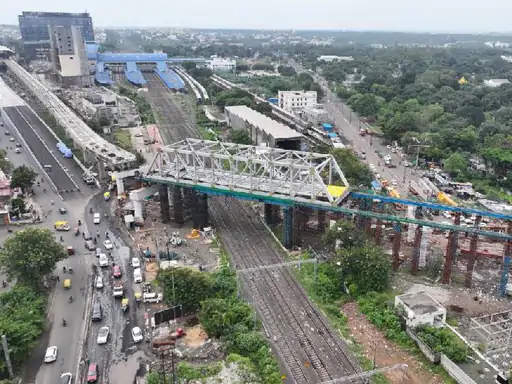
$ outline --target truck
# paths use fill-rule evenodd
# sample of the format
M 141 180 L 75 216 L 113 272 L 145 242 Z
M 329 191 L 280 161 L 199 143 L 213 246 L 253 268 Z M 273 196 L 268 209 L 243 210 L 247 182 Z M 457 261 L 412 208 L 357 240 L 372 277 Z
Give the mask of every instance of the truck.
M 114 298 L 122 298 L 124 293 L 124 288 L 122 284 L 120 283 L 116 284 L 115 284 L 113 288 L 113 294 Z

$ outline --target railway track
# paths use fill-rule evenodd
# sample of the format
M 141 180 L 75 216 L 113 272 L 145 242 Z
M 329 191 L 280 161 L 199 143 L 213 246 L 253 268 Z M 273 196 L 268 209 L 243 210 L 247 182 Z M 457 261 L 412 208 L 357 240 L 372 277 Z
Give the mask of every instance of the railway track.
M 243 276 L 242 282 L 255 303 L 274 348 L 291 376 L 287 381 L 300 384 L 319 383 L 360 372 L 360 368 L 353 358 L 346 344 L 329 325 L 324 317 L 311 302 L 302 288 L 287 268 L 281 269 L 256 271 L 249 276 Z M 245 268 L 255 267 L 284 262 L 284 256 L 274 247 L 273 240 L 261 222 L 247 204 L 234 199 L 217 197 L 210 199 L 209 207 L 224 244 L 231 256 L 234 263 Z M 184 118 L 182 111 L 174 104 L 169 91 L 156 75 L 145 74 L 149 89 L 147 96 L 149 101 L 166 122 L 160 127 L 163 138 L 166 143 L 190 137 L 199 137 L 198 131 Z M 351 379 L 349 383 L 363 383 L 361 379 Z
M 255 271 L 243 277 L 244 284 L 248 289 L 264 321 L 265 328 L 277 346 L 296 383 L 310 383 L 327 381 L 361 371 L 348 351 L 348 347 L 334 332 L 311 302 L 305 292 L 287 267 L 279 269 Z M 284 262 L 282 255 L 271 243 L 264 241 L 268 234 L 260 219 L 246 204 L 234 199 L 217 197 L 212 199 L 215 203 L 210 205 L 216 226 L 223 235 L 222 239 L 239 268 L 248 268 Z M 347 382 L 362 383 L 357 378 Z M 294 335 L 295 339 L 286 336 Z

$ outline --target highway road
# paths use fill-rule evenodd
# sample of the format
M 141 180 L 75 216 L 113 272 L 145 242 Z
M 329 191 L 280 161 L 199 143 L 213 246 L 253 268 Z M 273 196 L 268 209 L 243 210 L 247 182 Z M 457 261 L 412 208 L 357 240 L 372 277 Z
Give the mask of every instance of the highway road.
M 15 130 L 7 137 L 2 130 L 0 138 L 0 146 L 6 150 L 7 156 L 14 167 L 26 165 L 37 171 L 40 175 L 37 179 L 40 185 L 34 184 L 34 200 L 41 206 L 43 214 L 46 218 L 38 227 L 47 228 L 54 231 L 57 241 L 62 236 L 64 240 L 63 245 L 71 245 L 76 248 L 77 253 L 58 264 L 55 272 L 60 278 L 49 298 L 48 319 L 48 327 L 28 362 L 25 376 L 23 382 L 27 383 L 48 384 L 56 384 L 61 373 L 68 372 L 75 374 L 80 353 L 84 329 L 85 308 L 87 299 L 87 290 L 91 285 L 91 258 L 85 257 L 83 237 L 76 237 L 72 231 L 66 232 L 55 232 L 53 226 L 56 220 L 67 220 L 73 228 L 77 226 L 78 220 L 84 221 L 84 210 L 91 190 L 78 179 L 77 183 L 82 192 L 64 193 L 65 201 L 61 200 L 49 186 L 48 176 L 61 185 L 70 185 L 70 180 L 63 168 L 60 161 L 52 164 L 52 173 L 43 177 L 44 173 L 38 166 L 30 152 L 31 148 L 35 148 L 41 152 L 34 154 L 41 164 L 49 153 L 42 150 L 43 145 L 23 145 L 20 153 L 15 153 L 15 145 L 10 140 L 11 136 L 17 141 L 22 143 Z M 8 113 L 11 119 L 18 119 L 17 128 L 23 126 L 24 138 L 27 142 L 34 141 L 34 133 L 30 131 L 30 124 L 20 122 L 20 112 L 12 109 Z M 50 364 L 43 364 L 45 349 L 52 345 L 56 345 L 59 350 L 57 362 Z M 71 278 L 73 284 L 69 290 L 63 288 L 63 280 L 67 277 Z M 75 271 L 72 275 L 63 273 L 62 266 L 70 267 Z M 61 207 L 66 208 L 67 214 L 62 214 L 57 210 Z M 67 319 L 68 325 L 63 328 L 62 323 L 63 316 Z M 76 300 L 71 304 L 67 301 L 70 295 Z M 2 235 L 3 240 L 8 237 L 6 230 Z M 6 123 L 5 130 L 9 129 Z
M 113 243 L 112 258 L 108 267 L 100 268 L 94 252 L 88 252 L 86 257 L 95 265 L 95 276 L 102 275 L 104 282 L 104 288 L 100 289 L 93 288 L 93 300 L 98 300 L 101 304 L 104 316 L 101 322 L 91 322 L 90 309 L 86 315 L 86 320 L 90 328 L 87 338 L 86 353 L 91 362 L 99 363 L 101 380 L 99 382 L 103 384 L 121 384 L 132 382 L 135 375 L 135 371 L 116 369 L 116 364 L 121 362 L 137 351 L 131 336 L 131 329 L 136 326 L 144 329 L 143 319 L 144 315 L 143 304 L 139 307 L 135 304 L 134 291 L 137 285 L 133 281 L 133 276 L 130 261 L 134 254 L 121 238 L 118 230 L 104 216 L 105 212 L 111 217 L 110 202 L 105 202 L 100 194 L 92 199 L 88 206 L 85 219 L 88 227 L 92 229 L 91 235 L 95 236 L 97 230 L 101 234 L 97 246 L 102 248 L 103 252 L 108 254 L 103 245 L 105 238 L 105 232 L 109 230 L 109 237 Z M 121 299 L 114 299 L 112 289 L 115 282 L 123 282 L 125 289 L 125 297 L 129 299 L 130 306 L 127 312 L 123 313 L 121 309 Z M 110 330 L 109 342 L 105 345 L 97 345 L 97 337 L 99 329 L 104 326 L 108 326 Z M 114 279 L 112 275 L 112 263 L 120 264 L 123 275 L 120 279 Z M 100 212 L 102 219 L 100 224 L 93 224 L 93 215 L 88 212 L 89 207 L 93 207 L 93 212 Z M 131 368 L 137 364 L 134 363 Z
M 4 108 L 5 112 L 16 127 L 17 130 L 23 139 L 21 141 L 26 143 L 39 162 L 42 166 L 51 165 L 51 171 L 46 173 L 60 191 L 67 190 L 75 190 L 79 188 L 80 178 L 80 174 L 75 170 L 78 166 L 73 159 L 65 159 L 56 147 L 57 141 L 48 131 L 39 118 L 26 106 L 18 106 L 12 107 Z M 70 175 L 69 170 L 74 171 L 74 177 Z M 8 129 L 6 124 L 6 131 Z

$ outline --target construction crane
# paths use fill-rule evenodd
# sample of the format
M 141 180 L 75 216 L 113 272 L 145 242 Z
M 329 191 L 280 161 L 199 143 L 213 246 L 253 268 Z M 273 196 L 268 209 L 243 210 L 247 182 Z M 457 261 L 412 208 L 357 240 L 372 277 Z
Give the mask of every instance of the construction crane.
M 346 382 L 353 379 L 363 379 L 371 377 L 377 374 L 382 373 L 388 372 L 395 369 L 401 369 L 405 371 L 409 365 L 405 364 L 396 364 L 396 365 L 375 369 L 368 371 L 354 374 L 342 377 L 327 381 L 322 382 L 319 384 L 334 384 Z

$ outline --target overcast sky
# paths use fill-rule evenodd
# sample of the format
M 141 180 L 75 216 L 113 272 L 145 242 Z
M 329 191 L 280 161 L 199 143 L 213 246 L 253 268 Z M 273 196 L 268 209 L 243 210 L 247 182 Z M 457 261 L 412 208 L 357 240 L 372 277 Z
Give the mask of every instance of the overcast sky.
M 24 11 L 90 12 L 95 26 L 132 26 L 136 27 L 165 26 L 204 28 L 292 29 L 328 29 L 465 32 L 512 32 L 512 0 L 313 0 L 148 0 L 87 0 L 82 2 L 66 0 L 0 0 L 0 24 L 17 24 L 17 15 Z

